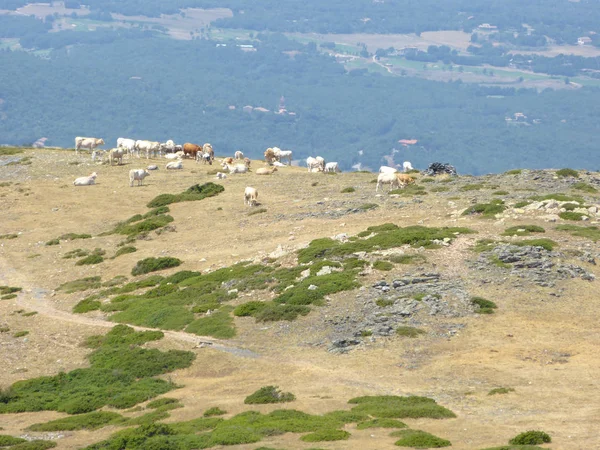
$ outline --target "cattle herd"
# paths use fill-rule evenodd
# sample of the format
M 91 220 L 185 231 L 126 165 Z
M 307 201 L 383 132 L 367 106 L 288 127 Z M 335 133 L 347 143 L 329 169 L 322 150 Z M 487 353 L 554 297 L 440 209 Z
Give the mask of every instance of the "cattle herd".
M 123 164 L 123 158 L 140 158 L 145 155 L 146 159 L 163 157 L 170 160 L 165 167 L 169 170 L 183 169 L 183 159 L 189 159 L 206 164 L 212 165 L 215 160 L 214 150 L 210 143 L 206 143 L 202 146 L 192 143 L 177 145 L 171 140 L 164 142 L 118 138 L 116 148 L 106 151 L 96 148 L 105 144 L 104 139 L 89 137 L 75 137 L 75 144 L 76 155 L 83 149 L 92 151 L 92 161 L 106 162 L 112 166 L 115 161 L 118 165 Z M 264 153 L 264 160 L 267 166 L 256 170 L 256 175 L 270 175 L 277 171 L 277 167 L 284 167 L 292 164 L 292 150 L 282 150 L 277 147 L 269 147 Z M 414 178 L 406 174 L 400 173 L 393 167 L 381 166 L 377 180 L 376 193 L 383 184 L 390 184 L 390 190 L 396 187 L 402 188 L 414 182 Z M 230 174 L 250 172 L 251 160 L 238 150 L 233 157 L 227 157 L 220 161 L 222 168 Z M 338 162 L 325 162 L 324 157 L 311 157 L 306 158 L 306 164 L 309 172 L 341 172 Z M 143 179 L 151 174 L 148 170 L 156 170 L 158 166 L 152 165 L 144 169 L 130 169 L 129 174 L 129 183 L 132 188 L 136 180 L 139 187 L 143 184 Z M 246 205 L 253 206 L 257 205 L 258 191 L 252 187 L 247 187 L 244 194 L 244 201 Z M 448 164 L 433 163 L 430 172 L 443 172 L 456 175 L 456 170 Z M 73 184 L 77 186 L 94 185 L 97 175 L 95 171 L 90 176 L 77 178 Z M 413 170 L 411 163 L 407 161 L 403 164 L 404 173 Z M 220 179 L 227 179 L 227 173 L 218 171 L 215 178 Z

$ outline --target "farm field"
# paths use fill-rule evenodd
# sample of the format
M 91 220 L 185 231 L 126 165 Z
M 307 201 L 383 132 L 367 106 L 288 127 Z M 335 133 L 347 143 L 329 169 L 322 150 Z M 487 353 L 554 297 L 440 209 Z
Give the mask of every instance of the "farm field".
M 88 153 L 59 149 L 0 149 L 0 209 L 0 285 L 22 288 L 0 299 L 0 387 L 4 392 L 17 381 L 90 367 L 90 349 L 81 344 L 92 335 L 103 335 L 120 322 L 138 326 L 136 330 L 164 330 L 164 338 L 143 344 L 140 348 L 192 352 L 194 361 L 157 377 L 178 386 L 161 397 L 175 398 L 181 406 L 151 423 L 168 425 L 199 418 L 210 408 L 219 407 L 225 420 L 251 410 L 265 415 L 278 409 L 293 409 L 312 415 L 351 410 L 350 398 L 379 395 L 428 397 L 457 416 L 445 418 L 400 418 L 410 429 L 421 430 L 450 441 L 453 449 L 468 450 L 501 446 L 526 430 L 544 430 L 553 440 L 540 448 L 600 448 L 596 427 L 598 394 L 595 368 L 599 362 L 595 312 L 598 308 L 598 240 L 600 173 L 548 170 L 520 170 L 477 177 L 412 174 L 417 183 L 395 193 L 375 192 L 375 173 L 351 172 L 336 174 L 308 173 L 304 167 L 283 167 L 268 177 L 254 173 L 265 162 L 252 160 L 252 172 L 216 180 L 217 164 L 209 166 L 185 159 L 183 171 L 166 171 L 164 159 L 127 159 L 119 166 L 93 163 Z M 226 318 L 234 337 L 222 338 L 173 325 L 161 327 L 121 320 L 112 295 L 96 297 L 103 308 L 77 313 L 72 309 L 84 299 L 109 287 L 192 270 L 208 276 L 240 269 L 239 275 L 203 289 L 224 290 L 229 297 L 212 306 L 218 310 L 195 309 L 193 320 Z M 0 434 L 52 440 L 58 449 L 78 449 L 102 441 L 126 426 L 117 422 L 93 430 L 29 431 L 28 426 L 70 416 L 55 410 L 3 413 L 0 401 Z M 278 432 L 235 445 L 204 447 L 248 450 L 263 447 L 293 449 L 396 449 L 390 428 L 361 429 L 348 418 L 346 441 L 301 441 L 302 433 Z M 136 250 L 113 258 L 128 235 L 107 233 L 131 217 L 155 211 L 147 205 L 161 194 L 178 194 L 206 182 L 221 185 L 225 191 L 202 200 L 171 203 L 167 213 L 173 220 L 163 227 L 136 235 L 127 244 Z M 338 288 L 309 306 L 310 312 L 293 320 L 256 321 L 254 317 L 233 315 L 232 310 L 248 302 L 269 302 L 286 293 L 321 292 L 320 281 L 335 275 Z M 290 403 L 250 405 L 243 400 L 263 386 L 275 386 L 296 396 Z M 132 268 L 144 258 L 178 258 L 182 265 L 144 275 L 132 275 Z M 431 242 L 422 236 L 416 246 L 402 240 L 404 227 L 417 227 L 423 235 L 452 226 L 449 236 Z M 129 187 L 128 170 L 157 164 L 142 186 Z M 135 418 L 151 410 L 144 401 L 139 409 L 104 406 L 98 409 Z M 97 276 L 102 284 L 69 293 L 61 285 Z M 300 266 L 316 289 L 303 285 L 300 276 L 277 278 L 280 269 L 297 270 Z M 77 253 L 105 252 L 102 262 L 77 265 Z M 259 192 L 257 207 L 244 206 L 244 187 L 253 185 Z M 243 275 L 242 264 L 258 265 L 275 279 Z M 72 180 L 96 171 L 97 185 L 75 187 Z M 187 282 L 174 279 L 159 289 L 183 290 Z M 485 312 L 471 299 L 480 297 L 496 304 Z M 585 215 L 586 221 L 568 220 L 559 210 L 561 204 L 568 213 Z M 399 332 L 402 326 L 422 331 L 414 339 Z M 588 208 L 586 214 L 574 212 L 573 201 Z M 325 266 L 330 270 L 316 276 L 310 269 Z M 468 210 L 485 204 L 491 213 Z M 534 239 L 547 250 L 523 241 Z M 133 294 L 148 292 L 148 285 Z

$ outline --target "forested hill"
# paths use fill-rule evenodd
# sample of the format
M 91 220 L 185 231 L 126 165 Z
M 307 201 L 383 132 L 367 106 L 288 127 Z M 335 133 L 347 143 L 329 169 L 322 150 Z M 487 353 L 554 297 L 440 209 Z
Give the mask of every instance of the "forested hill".
M 213 143 L 218 154 L 231 154 L 238 148 L 256 158 L 270 145 L 293 149 L 296 158 L 320 154 L 331 160 L 338 160 L 346 171 L 356 163 L 376 167 L 385 161 L 381 158 L 397 148 L 396 163 L 408 159 L 419 168 L 433 161 L 451 162 L 462 173 L 496 172 L 515 167 L 569 167 L 598 169 L 600 162 L 596 141 L 600 126 L 600 90 L 589 88 L 571 92 L 488 88 L 456 82 L 444 83 L 401 77 L 387 77 L 362 71 L 347 72 L 329 56 L 276 35 L 264 39 L 256 52 L 244 52 L 233 46 L 215 46 L 214 42 L 202 40 L 185 42 L 158 38 L 115 41 L 109 44 L 78 46 L 52 52 L 46 60 L 24 52 L 0 51 L 0 96 L 0 142 L 25 145 L 43 136 L 49 137 L 48 145 L 72 147 L 75 135 L 102 136 L 111 147 L 119 136 L 139 138 Z M 521 111 L 527 118 L 525 122 L 508 125 L 505 119 Z M 408 149 L 397 142 L 404 138 L 418 139 L 418 144 Z M 283 94 L 287 113 L 274 114 Z M 269 112 L 243 112 L 245 106 L 264 107 Z

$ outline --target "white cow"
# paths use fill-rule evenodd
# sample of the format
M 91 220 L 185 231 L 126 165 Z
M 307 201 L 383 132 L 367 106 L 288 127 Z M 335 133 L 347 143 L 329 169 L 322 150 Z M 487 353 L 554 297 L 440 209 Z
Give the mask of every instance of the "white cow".
M 255 206 L 257 203 L 258 193 L 257 189 L 256 189 L 252 187 L 247 187 L 245 188 L 244 197 L 244 203 L 249 206 Z
M 141 140 L 137 140 L 135 144 L 136 150 L 140 152 L 145 152 L 148 160 L 151 153 L 155 156 L 160 152 L 160 143 L 156 141 Z
M 246 173 L 250 170 L 249 169 L 245 164 L 238 164 L 234 165 L 223 162 L 222 165 L 223 169 L 227 169 L 231 174 L 240 173 Z
M 390 184 L 390 190 L 392 190 L 396 185 L 396 187 L 400 187 L 400 182 L 398 178 L 396 173 L 385 173 L 385 172 L 379 174 L 377 179 L 376 192 L 377 192 L 380 186 L 384 184 Z
M 379 170 L 379 173 L 397 173 L 397 169 L 392 167 L 386 166 L 381 166 Z
M 128 156 L 134 153 L 135 149 L 135 143 L 136 141 L 134 139 L 124 138 L 121 137 L 117 139 L 117 148 L 121 148 L 125 150 Z
M 113 161 L 117 161 L 117 165 L 121 165 L 123 162 L 123 157 L 126 152 L 126 149 L 122 148 L 114 148 L 110 150 L 108 154 L 109 162 L 112 167 L 113 163 Z
M 133 187 L 134 181 L 137 180 L 138 182 L 138 186 L 143 185 L 143 181 L 145 177 L 150 175 L 150 174 L 147 170 L 143 169 L 131 169 L 129 172 L 130 187 Z
M 181 159 L 178 159 L 178 160 L 170 162 L 166 164 L 166 169 L 173 170 L 183 169 L 183 164 Z
M 76 154 L 78 154 L 78 151 L 83 148 L 92 151 L 97 147 L 106 143 L 100 138 L 80 137 L 76 137 L 75 142 Z
M 98 173 L 94 172 L 90 175 L 85 177 L 80 177 L 76 179 L 73 183 L 75 186 L 81 186 L 94 185 L 97 174 Z
M 288 160 L 290 166 L 292 162 L 292 151 L 290 150 L 284 150 L 276 149 L 279 151 L 275 151 L 276 148 L 273 148 L 274 151 L 278 161 L 287 160 Z
M 318 159 L 313 157 L 308 157 L 306 161 L 308 169 L 308 172 L 313 172 L 313 169 L 316 169 L 316 171 L 322 171 L 323 167 Z
M 338 162 L 327 162 L 325 166 L 325 172 L 341 172 Z
M 411 170 L 414 170 L 412 164 L 408 161 L 404 161 L 403 164 L 403 168 L 404 172 L 407 172 Z

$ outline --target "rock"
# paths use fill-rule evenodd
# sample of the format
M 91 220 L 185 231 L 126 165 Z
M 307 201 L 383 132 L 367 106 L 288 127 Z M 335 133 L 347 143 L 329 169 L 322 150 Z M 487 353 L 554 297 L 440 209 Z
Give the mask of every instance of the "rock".
M 314 290 L 318 289 L 318 286 L 312 284 L 306 289 L 310 290 Z
M 147 168 L 147 170 L 158 170 L 158 166 L 156 165 L 149 165 Z

